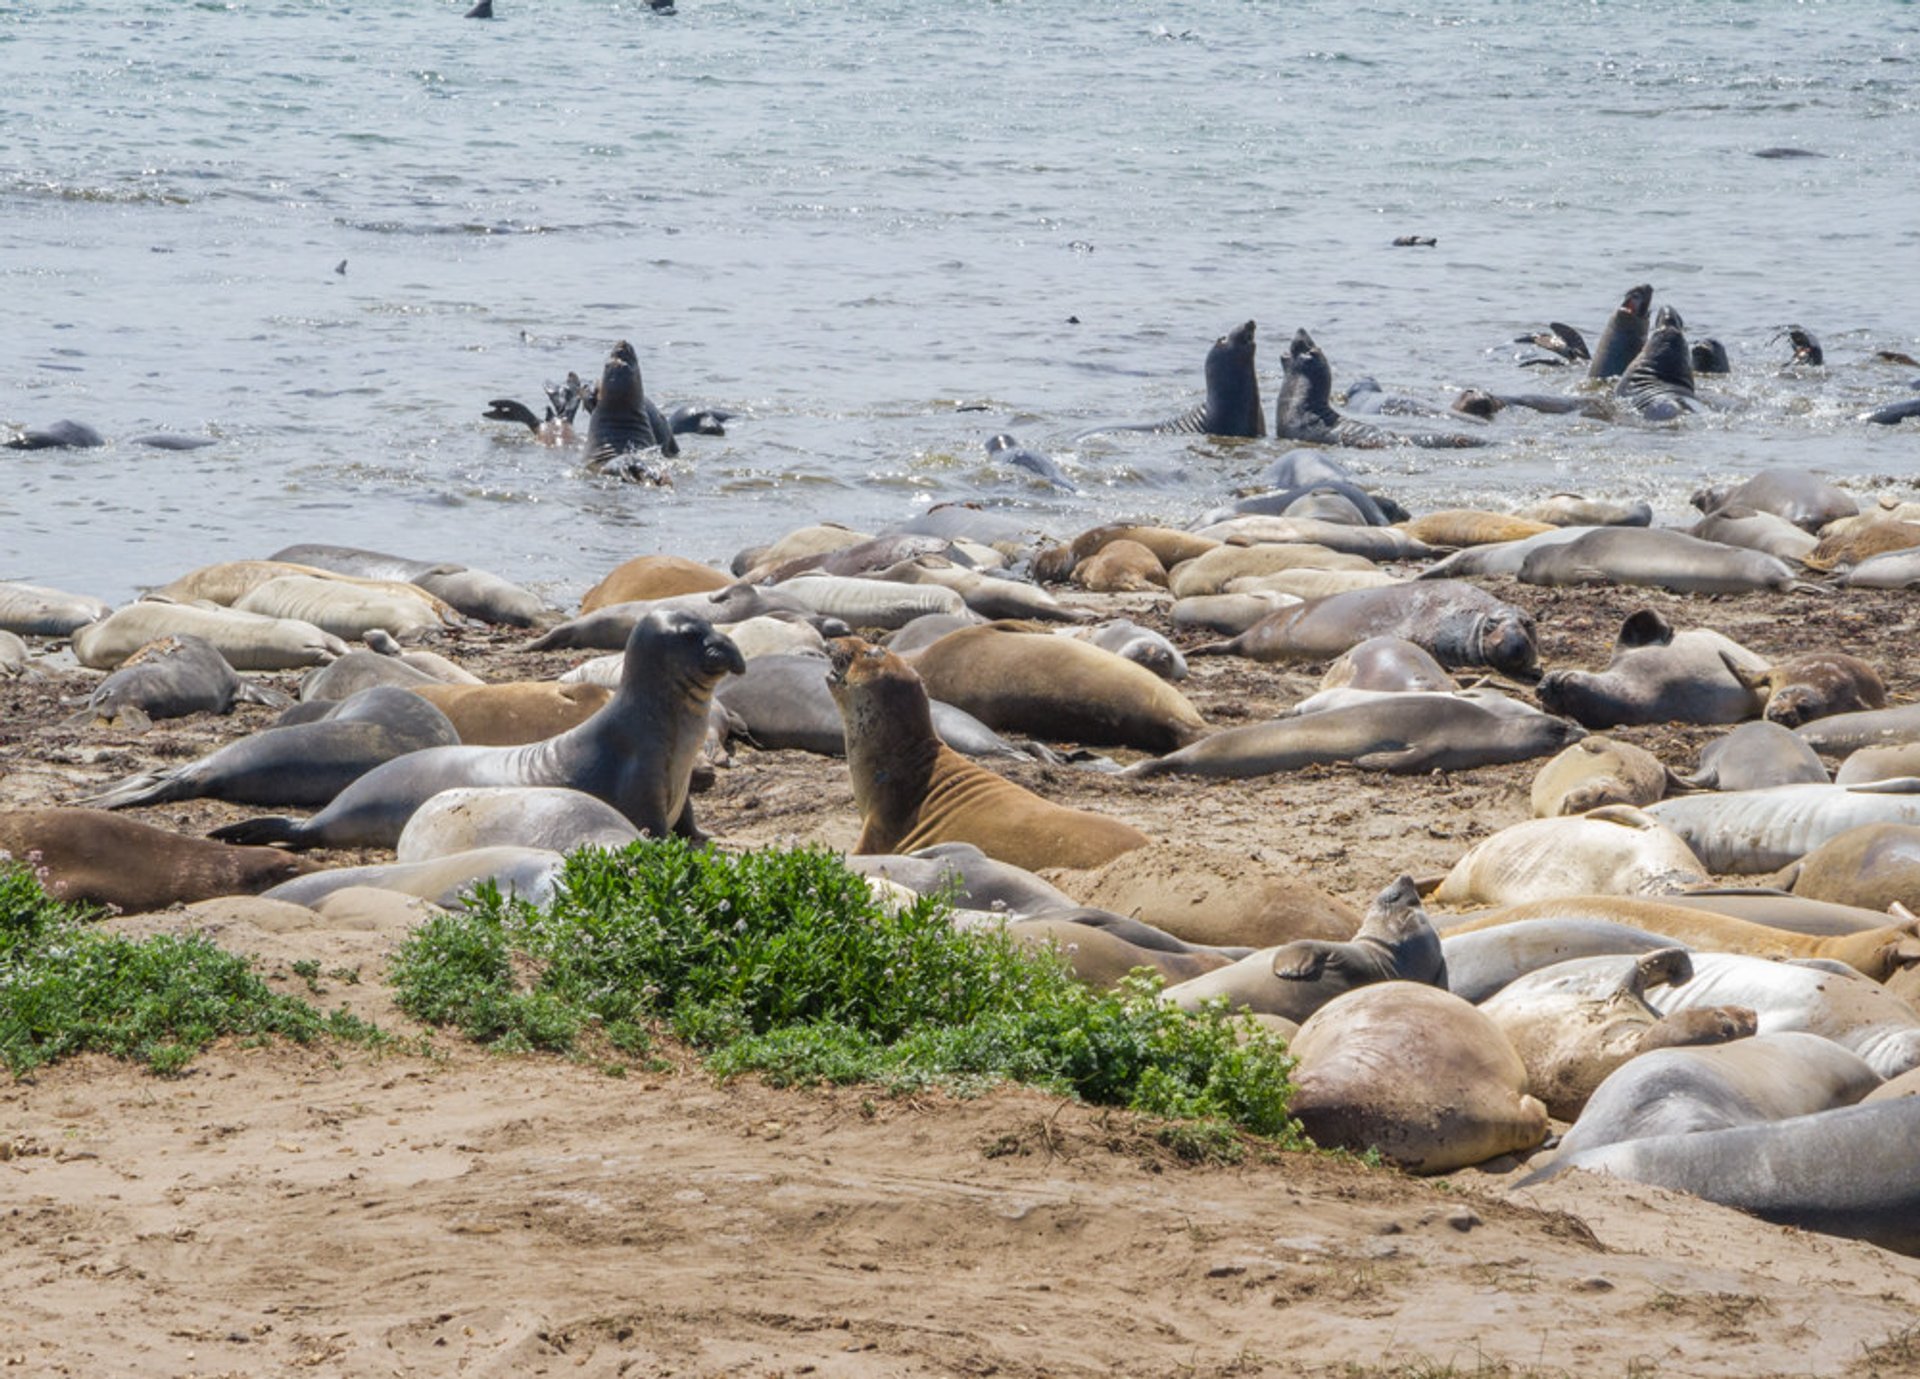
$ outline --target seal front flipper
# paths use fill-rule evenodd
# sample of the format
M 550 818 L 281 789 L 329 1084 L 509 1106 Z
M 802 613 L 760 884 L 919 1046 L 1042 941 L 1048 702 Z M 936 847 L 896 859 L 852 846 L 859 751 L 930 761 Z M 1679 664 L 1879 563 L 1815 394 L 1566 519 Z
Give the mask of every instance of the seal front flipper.
M 536 434 L 540 433 L 543 423 L 525 404 L 509 399 L 494 399 L 489 402 L 488 409 L 483 415 L 486 419 L 520 423 Z
M 1281 946 L 1275 953 L 1271 965 L 1272 975 L 1283 980 L 1296 981 L 1317 981 L 1336 954 L 1336 949 L 1324 942 L 1309 940 L 1299 940 Z
M 721 408 L 704 408 L 691 404 L 681 404 L 668 417 L 669 428 L 673 435 L 694 434 L 717 437 L 726 435 L 725 423 L 733 419 L 735 413 Z

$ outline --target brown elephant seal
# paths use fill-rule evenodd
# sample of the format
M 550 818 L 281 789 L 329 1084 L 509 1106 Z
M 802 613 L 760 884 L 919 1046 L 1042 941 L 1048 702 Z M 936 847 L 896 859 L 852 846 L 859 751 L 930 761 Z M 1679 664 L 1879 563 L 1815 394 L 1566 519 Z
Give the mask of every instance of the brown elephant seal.
M 926 687 L 906 662 L 883 648 L 852 637 L 834 639 L 827 680 L 843 718 L 848 765 L 863 828 L 853 851 L 858 854 L 897 853 L 945 842 L 970 842 L 997 860 L 1030 869 L 1050 866 L 1093 867 L 1150 841 L 1146 834 L 1120 820 L 1051 803 L 977 765 L 945 746 L 934 732 Z
M 1362 1152 L 1372 1148 L 1413 1174 L 1439 1174 L 1540 1145 L 1549 1130 L 1546 1107 L 1526 1091 L 1527 1069 L 1503 1033 L 1480 1011 L 1457 996 L 1429 985 L 1396 981 L 1362 987 L 1337 998 L 1305 1021 L 1290 1047 L 1298 1062 L 1292 1111 L 1316 1144 Z
M 611 571 L 581 598 L 581 612 L 586 613 L 613 603 L 650 600 L 685 594 L 718 591 L 736 582 L 729 574 L 697 562 L 673 555 L 647 555 L 628 560 Z
M 1677 631 L 1656 611 L 1643 608 L 1625 618 L 1608 666 L 1604 671 L 1558 670 L 1545 674 L 1536 690 L 1542 706 L 1591 728 L 1670 722 L 1732 723 L 1759 716 L 1764 699 L 1743 676 L 1765 672 L 1764 660 L 1720 633 L 1704 629 Z
M 1096 553 L 1076 565 L 1072 574 L 1072 583 L 1092 592 L 1146 592 L 1167 587 L 1168 577 L 1165 568 L 1150 549 L 1134 541 L 1122 539 L 1109 542 Z
M 129 914 L 230 894 L 255 894 L 316 869 L 313 863 L 271 848 L 233 846 L 178 834 L 122 816 L 92 809 L 54 808 L 0 812 L 0 851 L 39 870 L 44 888 L 57 900 L 114 907 Z
M 1632 744 L 1602 736 L 1590 736 L 1571 745 L 1540 768 L 1531 786 L 1530 801 L 1534 817 L 1541 818 L 1583 814 L 1606 805 L 1645 806 L 1664 797 L 1672 774 L 1653 754 Z
M 1852 829 L 1828 840 L 1788 866 L 1775 883 L 1786 885 L 1798 896 L 1886 912 L 1895 903 L 1920 913 L 1920 825 L 1879 822 Z
M 1005 933 L 1018 942 L 1059 952 L 1079 981 L 1097 990 L 1111 990 L 1134 971 L 1144 968 L 1157 974 L 1172 987 L 1227 965 L 1230 960 L 1220 955 L 1202 952 L 1173 952 L 1139 946 L 1103 928 L 1074 921 L 1043 916 L 1009 923 Z
M 1764 718 L 1790 729 L 1835 714 L 1883 709 L 1887 704 L 1886 686 L 1874 668 L 1858 658 L 1839 652 L 1816 652 L 1792 656 L 1773 664 L 1754 682 L 1756 690 L 1767 694 Z
M 728 567 L 736 577 L 743 577 L 749 570 L 765 565 L 777 565 L 790 559 L 842 549 L 872 539 L 872 533 L 860 531 L 835 523 L 819 523 L 793 529 L 766 546 L 746 548 L 736 553 Z
M 726 674 L 741 673 L 745 663 L 732 643 L 696 614 L 674 611 L 651 613 L 636 625 L 628 641 L 625 679 L 606 708 L 572 730 L 536 743 L 515 747 L 438 746 L 389 761 L 354 782 L 308 821 L 274 817 L 247 821 L 214 831 L 226 841 L 282 843 L 295 847 L 393 846 L 414 810 L 441 790 L 464 786 L 569 786 L 611 803 L 639 829 L 659 839 L 671 831 L 697 837 L 689 795 L 692 772 L 708 733 L 709 707 L 715 686 Z
M 1920 545 L 1920 523 L 1864 517 L 1855 519 L 1842 519 L 1823 532 L 1818 542 L 1801 560 L 1809 568 L 1824 572 L 1847 569 L 1875 555 L 1910 549 Z
M 1853 784 L 1920 776 L 1920 742 L 1907 742 L 1894 745 L 1863 747 L 1848 754 L 1833 775 L 1834 783 Z
M 1280 1016 L 1299 1023 L 1343 993 L 1376 982 L 1404 980 L 1446 988 L 1447 974 L 1440 939 L 1421 907 L 1413 879 L 1403 876 L 1375 897 L 1352 940 L 1340 942 L 1307 938 L 1260 950 L 1236 962 L 1166 989 L 1161 998 L 1186 1010 L 1195 1010 L 1205 1001 L 1224 996 L 1233 1008 Z
M 213 645 L 191 634 L 162 638 L 137 651 L 93 690 L 85 709 L 66 722 L 72 727 L 100 724 L 138 729 L 150 726 L 153 721 L 202 713 L 226 714 L 240 701 L 282 708 L 290 702 L 285 693 L 242 680 Z
M 1451 692 L 1457 687 L 1448 671 L 1423 647 L 1402 637 L 1382 636 L 1367 639 L 1340 654 L 1321 677 L 1321 690 L 1341 688 L 1402 692 Z
M 1252 949 L 1273 947 L 1297 939 L 1347 940 L 1357 931 L 1362 917 L 1354 907 L 1256 855 L 1188 841 L 1160 841 L 1122 855 L 1097 869 L 1050 873 L 1046 879 L 1088 905 L 1129 915 L 1190 943 Z
M 1818 754 L 1802 739 L 1776 722 L 1759 721 L 1741 724 L 1703 747 L 1696 772 L 1682 780 L 1688 788 L 1719 791 L 1737 791 L 1800 783 L 1827 783 L 1830 777 Z
M 1477 1007 L 1506 1035 L 1528 1069 L 1528 1088 L 1557 1120 L 1575 1121 L 1598 1085 L 1630 1058 L 1664 1047 L 1722 1043 L 1754 1035 L 1758 1017 L 1749 1009 L 1733 1007 L 1701 1008 L 1663 1016 L 1644 1000 L 1647 987 L 1685 982 L 1692 976 L 1692 963 L 1685 948 L 1671 947 L 1637 955 L 1610 955 L 1566 961 L 1519 977 Z
M 1261 662 L 1330 660 L 1373 636 L 1398 636 L 1427 649 L 1444 667 L 1487 666 L 1518 680 L 1538 679 L 1538 649 L 1532 616 L 1470 584 L 1454 580 L 1437 580 L 1350 591 L 1279 609 L 1231 640 L 1194 647 L 1189 655 L 1239 654 Z
M 617 692 L 601 684 L 521 681 L 482 685 L 411 685 L 412 691 L 441 710 L 454 725 L 461 743 L 470 746 L 516 746 L 540 741 L 577 727 L 602 709 Z
M 395 846 L 397 862 L 416 862 L 486 847 L 507 846 L 537 848 L 564 853 L 589 845 L 617 848 L 639 839 L 639 831 L 609 803 L 568 787 L 467 787 L 443 791 L 423 803 L 409 819 Z
M 961 708 L 998 731 L 1023 733 L 1045 739 L 1166 752 L 1197 739 L 1207 730 L 1203 719 L 1181 692 L 1138 664 L 1088 643 L 995 623 L 954 632 L 913 655 L 909 661 L 932 697 Z
M 1611 804 L 1578 816 L 1533 819 L 1501 830 L 1471 847 L 1428 897 L 1437 904 L 1459 906 L 1474 904 L 1511 905 L 1569 895 L 1655 895 L 1708 881 L 1708 873 L 1681 838 L 1641 809 Z
M 1558 524 L 1541 522 L 1503 513 L 1465 509 L 1446 509 L 1425 514 L 1398 525 L 1419 541 L 1437 548 L 1460 548 L 1509 542 L 1553 531 Z

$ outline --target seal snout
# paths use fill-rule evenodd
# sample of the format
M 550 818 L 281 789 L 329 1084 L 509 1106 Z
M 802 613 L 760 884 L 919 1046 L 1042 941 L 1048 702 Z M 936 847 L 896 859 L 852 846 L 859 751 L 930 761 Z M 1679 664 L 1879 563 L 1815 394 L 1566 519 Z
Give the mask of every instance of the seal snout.
M 702 665 L 709 673 L 717 675 L 730 674 L 744 674 L 746 667 L 745 658 L 731 638 L 715 630 L 711 630 L 702 645 Z

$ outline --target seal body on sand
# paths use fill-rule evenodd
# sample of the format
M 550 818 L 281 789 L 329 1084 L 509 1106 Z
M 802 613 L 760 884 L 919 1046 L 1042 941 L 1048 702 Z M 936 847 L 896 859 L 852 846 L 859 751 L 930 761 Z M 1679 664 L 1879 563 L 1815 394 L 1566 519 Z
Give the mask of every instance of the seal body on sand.
M 349 888 L 373 888 L 426 899 L 445 909 L 463 909 L 470 893 L 484 882 L 494 884 L 505 897 L 517 898 L 536 906 L 552 901 L 556 884 L 565 866 L 565 857 L 554 851 L 537 848 L 498 845 L 414 861 L 328 869 L 301 877 L 275 888 L 270 898 L 318 908 L 327 898 Z
M 1643 806 L 1659 800 L 1666 792 L 1670 773 L 1656 756 L 1642 748 L 1607 737 L 1591 736 L 1573 744 L 1539 769 L 1531 786 L 1530 801 L 1535 818 L 1577 815 L 1607 805 Z
M 1836 784 L 1853 784 L 1907 777 L 1920 776 L 1920 742 L 1909 742 L 1887 746 L 1865 747 L 1848 754 L 1832 777 Z
M 1619 377 L 1640 352 L 1647 338 L 1653 288 L 1647 284 L 1640 284 L 1628 290 L 1620 304 L 1611 315 L 1592 349 L 1588 377 L 1597 380 Z
M 1895 746 L 1920 741 L 1920 704 L 1907 704 L 1885 709 L 1831 715 L 1800 726 L 1794 731 L 1824 756 L 1844 756 L 1867 747 Z
M 1690 788 L 1721 791 L 1737 791 L 1800 783 L 1828 783 L 1829 774 L 1817 755 L 1805 741 L 1777 723 L 1761 721 L 1742 724 L 1705 746 L 1696 772 L 1683 780 Z
M 1801 528 L 1777 514 L 1739 505 L 1717 508 L 1689 528 L 1687 534 L 1701 539 L 1762 552 L 1784 561 L 1799 562 L 1818 545 L 1817 539 Z
M 1360 928 L 1350 941 L 1298 940 L 1277 947 L 1261 949 L 1233 964 L 1166 989 L 1161 998 L 1190 1011 L 1216 996 L 1225 996 L 1231 1005 L 1300 1022 L 1344 992 L 1377 982 L 1404 980 L 1446 988 L 1447 976 L 1440 940 L 1421 907 L 1412 878 L 1402 877 L 1378 895 L 1367 911 Z
M 1854 785 L 1800 784 L 1737 792 L 1688 796 L 1663 801 L 1648 810 L 1681 835 L 1710 869 L 1718 873 L 1751 874 L 1778 870 L 1848 830 L 1873 823 L 1920 823 L 1920 781 L 1906 779 Z
M 1290 1047 L 1298 1062 L 1292 1111 L 1317 1144 L 1362 1152 L 1372 1147 L 1413 1174 L 1440 1174 L 1538 1145 L 1547 1135 L 1547 1109 L 1526 1091 L 1527 1070 L 1507 1039 L 1485 1015 L 1459 997 L 1427 985 L 1397 981 L 1367 986 L 1347 993 L 1320 1009 L 1303 1025 Z
M 1176 597 L 1185 598 L 1222 592 L 1231 581 L 1300 569 L 1310 569 L 1375 572 L 1373 562 L 1362 556 L 1313 545 L 1295 544 L 1269 544 L 1265 545 L 1217 547 L 1170 569 L 1169 588 Z
M 1149 548 L 1132 541 L 1123 539 L 1109 542 L 1097 553 L 1075 565 L 1072 577 L 1074 584 L 1093 592 L 1144 592 L 1167 586 L 1168 576 L 1160 561 Z
M 901 658 L 855 637 L 834 640 L 829 683 L 844 720 L 849 769 L 863 824 L 855 853 L 894 853 L 948 841 L 972 842 L 991 857 L 1027 868 L 1050 866 L 1092 867 L 1150 841 L 1145 833 L 1116 819 L 1053 804 L 963 758 L 940 742 L 933 730 L 925 686 Z
M 1284 360 L 1286 375 L 1276 402 L 1274 433 L 1277 437 L 1351 448 L 1383 448 L 1397 444 L 1433 448 L 1462 448 L 1486 444 L 1483 439 L 1467 435 L 1440 433 L 1403 433 L 1343 418 L 1332 406 L 1332 371 L 1326 357 L 1303 328 L 1294 335 Z
M 1532 616 L 1470 584 L 1452 579 L 1357 590 L 1311 600 L 1275 611 L 1232 640 L 1195 647 L 1190 654 L 1237 654 L 1261 661 L 1330 660 L 1371 637 L 1389 635 L 1404 638 L 1426 649 L 1445 667 L 1485 665 L 1517 679 L 1537 679 L 1538 649 Z
M 83 666 L 112 670 L 146 644 L 163 637 L 184 634 L 197 635 L 211 643 L 235 670 L 280 670 L 316 664 L 334 659 L 349 649 L 343 640 L 305 621 L 265 616 L 226 608 L 192 606 L 144 600 L 123 607 L 72 633 L 72 649 Z
M 1432 546 L 1458 548 L 1515 541 L 1554 530 L 1557 524 L 1533 521 L 1508 514 L 1466 509 L 1449 509 L 1425 513 L 1401 525 L 1414 538 Z
M 1682 840 L 1645 811 L 1622 805 L 1610 805 L 1573 817 L 1537 818 L 1505 828 L 1474 845 L 1449 872 L 1430 898 L 1441 905 L 1493 904 L 1508 905 L 1566 895 L 1621 894 L 1658 894 L 1708 880 L 1707 873 Z
M 239 701 L 280 707 L 289 702 L 285 694 L 241 680 L 217 649 L 201 638 L 185 635 L 160 639 L 137 652 L 93 690 L 86 707 L 69 724 L 100 722 L 140 727 L 156 719 L 179 717 L 201 712 L 225 714 Z
M 447 717 L 431 704 L 404 689 L 377 685 L 341 701 L 315 701 L 311 718 L 270 728 L 227 744 L 196 761 L 131 777 L 84 802 L 95 808 L 122 808 L 194 798 L 220 799 L 243 804 L 280 807 L 320 807 L 372 768 L 407 753 L 461 741 Z
M 55 808 L 0 812 L 0 850 L 44 870 L 44 886 L 56 899 L 112 906 L 130 914 L 228 894 L 254 894 L 315 869 L 311 862 L 268 848 L 231 846 L 178 834 L 127 818 L 92 809 Z
M 945 843 L 919 849 L 911 854 L 882 854 L 846 857 L 848 867 L 865 875 L 883 877 L 923 894 L 952 890 L 954 905 L 965 909 L 997 911 L 1021 917 L 1074 908 L 1073 898 L 1028 870 L 991 858 L 971 843 Z
M 1248 320 L 1215 340 L 1205 360 L 1206 400 L 1190 411 L 1159 423 L 1105 428 L 1101 431 L 1137 431 L 1183 433 L 1253 438 L 1266 436 L 1265 419 L 1260 400 L 1255 363 L 1255 321 Z
M 714 687 L 723 676 L 745 669 L 737 648 L 702 618 L 682 611 L 651 614 L 637 625 L 628 642 L 626 674 L 620 689 L 604 710 L 566 733 L 521 747 L 440 747 L 410 754 L 368 772 L 308 821 L 269 817 L 217 829 L 215 836 L 238 842 L 276 842 L 296 846 L 392 846 L 415 808 L 440 790 L 463 786 L 541 785 L 573 787 L 611 803 L 640 830 L 662 838 L 670 830 L 696 835 L 688 793 L 693 766 L 707 734 L 708 710 Z
M 617 341 L 605 363 L 588 433 L 585 461 L 590 472 L 615 472 L 625 477 L 656 481 L 662 477 L 634 457 L 655 449 L 669 459 L 680 452 L 668 420 L 644 394 L 637 355 L 630 343 Z
M 1763 700 L 1740 673 L 1764 673 L 1765 661 L 1720 633 L 1700 628 L 1677 633 L 1662 615 L 1644 608 L 1625 619 L 1605 671 L 1556 670 L 1544 675 L 1537 690 L 1542 707 L 1596 729 L 1661 722 L 1732 723 L 1759 715 Z
M 1691 495 L 1691 505 L 1708 514 L 1724 508 L 1737 506 L 1777 514 L 1808 532 L 1817 532 L 1830 522 L 1859 514 L 1858 503 L 1850 494 L 1809 471 L 1786 468 L 1776 468 L 1763 471 L 1732 487 L 1705 487 Z
M 1523 582 L 1541 585 L 1613 584 L 1655 587 L 1686 594 L 1734 594 L 1766 589 L 1785 592 L 1802 582 L 1783 561 L 1759 551 L 1730 547 L 1665 528 L 1596 528 L 1568 541 L 1535 549 L 1524 558 L 1518 573 Z
M 1452 678 L 1425 648 L 1404 638 L 1390 636 L 1371 637 L 1344 652 L 1330 665 L 1320 681 L 1321 689 L 1348 688 L 1366 690 L 1405 692 L 1413 691 L 1450 692 L 1455 688 Z
M 1897 902 L 1911 910 L 1920 905 L 1920 825 L 1895 823 L 1870 824 L 1837 835 L 1790 865 L 1779 881 L 1789 885 L 1795 895 L 1883 911 Z
M 729 574 L 691 560 L 669 555 L 648 555 L 634 558 L 615 568 L 581 598 L 581 612 L 591 612 L 607 604 L 654 599 L 688 593 L 712 592 L 726 587 L 735 581 Z
M 1515 515 L 1526 520 L 1541 522 L 1560 527 L 1611 526 L 1651 526 L 1652 506 L 1644 500 L 1627 503 L 1588 498 L 1580 494 L 1561 493 L 1555 494 L 1521 509 Z
M 1886 708 L 1886 688 L 1879 674 L 1863 660 L 1843 653 L 1829 651 L 1795 655 L 1770 666 L 1764 679 L 1768 695 L 1764 718 L 1789 728 L 1836 714 Z
M 454 725 L 461 743 L 470 746 L 514 746 L 541 741 L 581 725 L 612 700 L 616 691 L 600 684 L 520 681 L 478 685 L 433 684 L 412 686 L 412 691 L 441 710 Z
M 108 616 L 111 608 L 100 600 L 42 586 L 13 582 L 0 582 L 0 629 L 22 636 L 67 636 L 78 629 Z
M 639 833 L 627 819 L 606 802 L 573 789 L 545 787 L 494 787 L 448 789 L 428 799 L 409 819 L 396 844 L 396 861 L 415 862 L 485 847 L 508 846 L 538 848 L 564 853 L 586 845 L 620 847 L 639 838 Z

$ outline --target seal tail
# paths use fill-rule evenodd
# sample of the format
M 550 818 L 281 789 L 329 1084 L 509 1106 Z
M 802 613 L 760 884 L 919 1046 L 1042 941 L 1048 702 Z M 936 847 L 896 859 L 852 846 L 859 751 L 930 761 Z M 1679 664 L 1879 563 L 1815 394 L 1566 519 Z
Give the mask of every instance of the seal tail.
M 1233 655 L 1239 653 L 1239 637 L 1227 640 L 1203 644 L 1189 649 L 1184 653 L 1188 656 L 1204 656 Z
M 300 837 L 303 821 L 281 816 L 269 816 L 234 823 L 211 830 L 207 836 L 218 841 L 240 845 L 260 846 L 284 843 L 294 847 L 305 846 Z
M 197 792 L 174 772 L 162 771 L 131 776 L 96 794 L 79 799 L 76 803 L 86 808 L 115 809 L 162 803 L 194 797 Z

